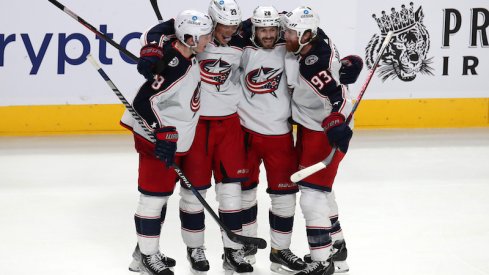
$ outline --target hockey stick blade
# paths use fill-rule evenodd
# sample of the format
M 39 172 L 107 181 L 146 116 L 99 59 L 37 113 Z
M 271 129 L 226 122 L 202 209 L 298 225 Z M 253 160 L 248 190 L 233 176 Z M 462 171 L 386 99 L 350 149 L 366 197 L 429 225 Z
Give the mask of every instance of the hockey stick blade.
M 361 90 L 354 105 L 353 104 L 352 110 L 345 122 L 347 124 L 349 124 L 357 108 L 361 101 L 366 90 L 383 55 L 393 36 L 393 32 L 391 30 L 386 36 L 383 42 L 377 58 L 372 66 L 370 71 L 367 76 L 366 80 L 362 86 Z M 296 183 L 313 174 L 327 167 L 330 163 L 334 157 L 337 151 L 337 147 L 333 147 L 329 155 L 323 160 L 313 165 L 300 170 L 292 174 L 290 178 L 292 182 Z
M 198 191 L 195 188 L 187 178 L 178 166 L 174 164 L 173 168 L 186 187 L 190 189 L 203 206 L 218 224 L 228 237 L 234 242 L 242 244 L 250 244 L 256 246 L 261 249 L 267 248 L 267 243 L 264 239 L 244 236 L 239 235 L 233 232 L 224 224 L 211 207 Z M 101 76 L 105 80 L 107 84 L 117 96 L 134 118 L 142 127 L 153 143 L 155 142 L 152 133 L 145 125 L 142 119 L 127 100 L 94 58 L 89 54 L 87 58 Z
M 332 150 L 331 152 L 326 159 L 311 166 L 309 166 L 296 172 L 296 173 L 292 174 L 290 178 L 292 182 L 296 183 L 313 174 L 321 170 L 322 169 L 326 168 L 333 158 L 335 154 L 336 150 Z
M 244 244 L 250 244 L 257 247 L 259 249 L 264 249 L 267 247 L 267 243 L 264 239 L 252 237 L 245 236 L 239 235 L 233 232 L 226 232 L 226 233 L 230 240 L 237 243 Z

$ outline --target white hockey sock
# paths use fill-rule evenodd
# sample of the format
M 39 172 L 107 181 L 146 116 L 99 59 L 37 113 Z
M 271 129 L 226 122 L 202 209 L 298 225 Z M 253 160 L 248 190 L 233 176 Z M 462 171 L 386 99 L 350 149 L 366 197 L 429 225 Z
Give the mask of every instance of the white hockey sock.
M 296 194 L 288 194 L 282 195 L 270 194 L 271 202 L 271 208 L 269 214 L 271 242 L 271 247 L 279 250 L 286 249 L 290 247 L 295 210 L 296 200 Z
M 331 227 L 331 223 L 329 218 L 330 212 L 328 201 L 327 192 L 325 192 L 301 186 L 300 204 L 306 223 L 306 228 L 311 257 L 315 261 L 325 261 L 331 256 L 332 243 L 330 235 Z
M 204 207 L 197 198 L 192 192 L 192 191 L 184 188 L 180 188 L 180 195 L 181 197 L 179 203 L 180 214 L 181 228 L 181 233 L 184 243 L 189 247 L 194 248 L 199 247 L 204 245 L 204 234 L 205 230 L 204 217 Z M 199 192 L 204 199 L 206 196 L 206 190 L 200 190 Z
M 162 210 L 166 205 L 168 198 L 167 196 L 159 197 L 153 196 L 149 196 L 141 194 L 140 197 L 138 207 L 135 216 L 135 221 L 139 247 L 141 252 L 146 255 L 151 255 L 157 253 L 159 250 L 159 241 L 161 228 L 164 217 L 161 217 Z
M 257 228 L 258 227 L 257 220 L 257 213 L 258 209 L 257 200 L 257 187 L 249 190 L 243 190 L 241 194 L 242 212 L 242 233 L 245 236 L 257 237 Z
M 216 185 L 220 185 L 216 189 L 216 196 L 219 203 L 219 215 L 224 224 L 232 231 L 235 233 L 242 234 L 241 205 L 241 183 L 219 183 Z M 224 232 L 222 235 L 224 247 L 236 249 L 239 249 L 243 246 L 230 240 Z
M 332 226 L 331 235 L 332 241 L 333 243 L 336 241 L 345 239 L 344 238 L 343 233 L 338 216 L 338 207 L 335 195 L 333 190 L 332 192 L 331 192 L 327 195 L 328 199 L 328 204 L 331 212 L 330 213 L 330 219 Z

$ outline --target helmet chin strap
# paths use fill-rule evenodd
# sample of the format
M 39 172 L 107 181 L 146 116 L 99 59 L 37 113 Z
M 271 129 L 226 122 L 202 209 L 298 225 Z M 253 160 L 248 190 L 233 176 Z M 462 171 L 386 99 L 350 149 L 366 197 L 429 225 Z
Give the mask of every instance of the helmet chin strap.
M 298 50 L 293 53 L 296 55 L 300 54 L 300 53 L 304 46 L 305 46 L 310 43 L 310 41 L 306 43 L 302 44 L 299 40 L 299 45 Z
M 312 36 L 310 40 L 305 43 L 301 43 L 302 38 L 305 32 L 301 34 L 298 41 L 299 46 L 298 50 L 293 53 L 296 55 L 300 54 L 300 53 L 304 46 L 308 45 L 312 40 L 313 38 Z
M 195 50 L 198 44 L 198 39 L 195 39 L 195 36 L 194 38 L 194 45 L 190 45 L 185 42 L 186 41 L 181 41 L 183 45 L 184 45 L 190 49 L 192 53 L 192 54 L 196 55 L 198 53 Z

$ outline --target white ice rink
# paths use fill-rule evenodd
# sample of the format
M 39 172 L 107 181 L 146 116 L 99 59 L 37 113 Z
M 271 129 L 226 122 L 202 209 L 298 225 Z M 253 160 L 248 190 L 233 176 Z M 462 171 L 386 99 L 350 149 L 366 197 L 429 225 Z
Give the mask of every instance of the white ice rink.
M 346 238 L 352 275 L 384 274 L 393 275 L 434 275 L 489 274 L 489 128 L 481 129 L 437 130 L 388 130 L 356 131 L 348 154 L 341 166 L 335 185 L 336 194 L 340 209 L 340 219 Z M 133 216 L 138 197 L 136 186 L 137 156 L 133 149 L 132 138 L 128 135 L 110 136 L 14 137 L 0 137 L 0 274 L 12 275 L 23 274 L 51 275 L 56 274 L 133 274 L 127 270 L 136 241 Z M 171 197 L 162 234 L 161 247 L 163 252 L 177 260 L 176 274 L 190 274 L 185 249 L 180 234 L 178 212 L 178 192 Z M 221 241 L 217 226 L 210 216 L 206 219 L 206 252 L 211 265 L 209 275 L 224 274 L 221 265 Z M 291 249 L 299 255 L 306 254 L 307 248 L 303 218 L 298 206 Z M 263 182 L 259 188 L 259 235 L 268 240 L 268 214 L 269 200 Z M 259 251 L 254 274 L 270 274 L 268 257 L 269 249 Z M 208 202 L 216 209 L 213 188 L 208 194 Z

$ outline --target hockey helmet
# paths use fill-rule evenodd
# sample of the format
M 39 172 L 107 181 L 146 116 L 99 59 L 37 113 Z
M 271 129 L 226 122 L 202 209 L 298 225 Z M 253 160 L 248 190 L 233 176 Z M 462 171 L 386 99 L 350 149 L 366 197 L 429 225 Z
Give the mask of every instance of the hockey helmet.
M 178 40 L 188 47 L 192 48 L 196 47 L 199 41 L 200 36 L 210 34 L 213 29 L 213 24 L 211 18 L 206 14 L 198 11 L 192 10 L 185 10 L 180 13 L 175 19 L 174 27 L 176 36 Z M 195 44 L 192 46 L 187 44 L 185 41 L 186 36 L 189 36 L 193 37 Z
M 219 23 L 223 25 L 233 26 L 237 26 L 241 23 L 242 19 L 241 15 L 241 11 L 238 5 L 235 0 L 212 0 L 209 6 L 208 12 L 215 24 Z
M 251 17 L 252 29 L 252 34 L 251 39 L 255 44 L 255 37 L 256 27 L 278 27 L 280 31 L 281 21 L 281 17 L 275 7 L 271 6 L 258 6 L 253 12 L 253 16 Z M 280 38 L 277 36 L 277 40 Z
M 282 22 L 284 29 L 296 30 L 299 41 L 299 50 L 294 53 L 299 53 L 303 46 L 307 45 L 310 41 L 303 43 L 301 41 L 303 36 L 305 32 L 309 31 L 313 34 L 311 38 L 314 38 L 317 34 L 320 22 L 319 15 L 310 8 L 305 6 L 301 6 L 293 10 L 285 15 Z

